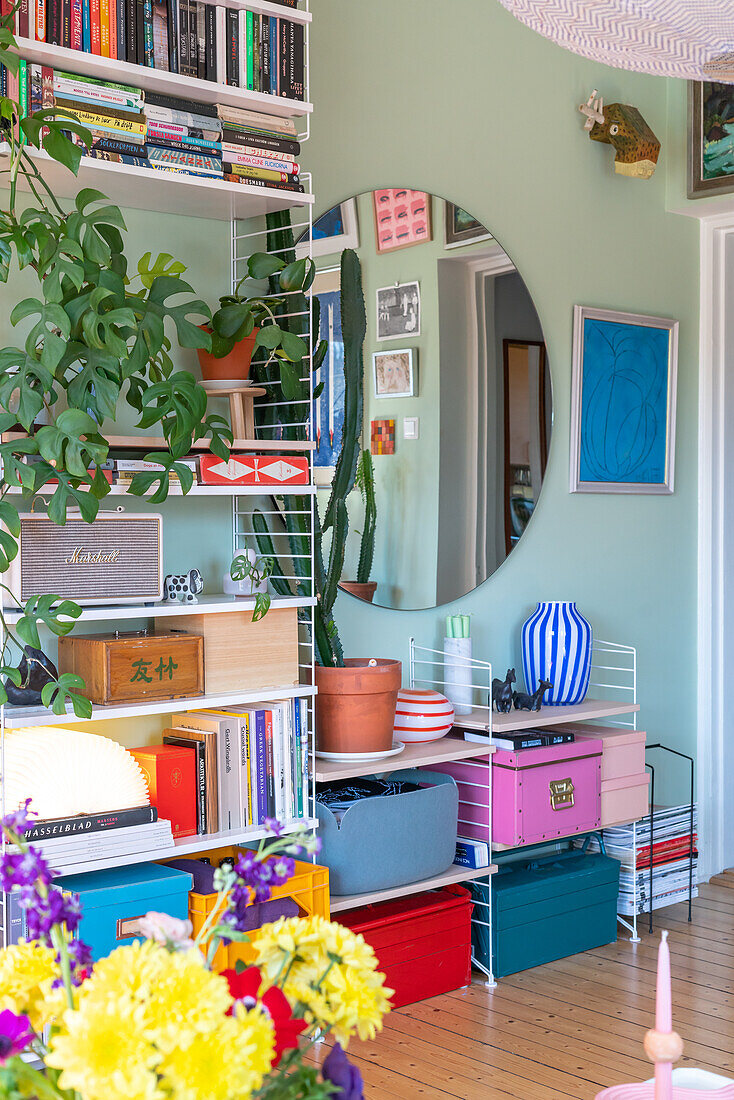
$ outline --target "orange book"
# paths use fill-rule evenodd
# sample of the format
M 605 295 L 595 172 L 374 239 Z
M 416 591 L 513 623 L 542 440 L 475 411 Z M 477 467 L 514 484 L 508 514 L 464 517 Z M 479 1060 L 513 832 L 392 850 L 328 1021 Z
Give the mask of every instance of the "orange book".
M 118 53 L 117 16 L 117 3 L 122 0 L 109 0 L 109 56 L 114 59 L 117 59 Z
M 110 7 L 109 0 L 100 0 L 100 43 L 102 56 L 110 57 Z
M 90 0 L 90 19 L 91 41 L 91 50 L 92 54 L 101 55 L 100 9 L 100 0 Z

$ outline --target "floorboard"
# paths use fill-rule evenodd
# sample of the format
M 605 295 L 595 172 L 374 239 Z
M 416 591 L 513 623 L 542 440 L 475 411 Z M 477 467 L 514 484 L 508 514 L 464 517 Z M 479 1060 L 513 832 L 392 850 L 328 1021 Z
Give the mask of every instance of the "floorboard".
M 640 926 L 641 944 L 630 944 L 627 933 L 614 944 L 500 980 L 497 988 L 490 991 L 478 977 L 470 987 L 390 1013 L 375 1042 L 351 1044 L 350 1055 L 364 1075 L 366 1100 L 507 1100 L 508 1096 L 521 1100 L 592 1100 L 598 1090 L 618 1082 L 646 1080 L 651 1074 L 642 1046 L 645 1031 L 653 1025 L 657 939 Z M 655 914 L 655 929 L 669 928 L 672 957 L 674 1021 L 686 1044 L 683 1063 L 734 1076 L 734 872 L 725 872 L 700 889 L 700 900 L 694 901 L 693 924 L 687 922 L 687 906 L 679 904 Z

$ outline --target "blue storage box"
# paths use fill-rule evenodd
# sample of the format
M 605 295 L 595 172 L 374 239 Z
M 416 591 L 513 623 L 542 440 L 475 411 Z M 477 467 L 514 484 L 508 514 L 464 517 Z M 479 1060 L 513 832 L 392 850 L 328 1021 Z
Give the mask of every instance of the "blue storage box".
M 104 957 L 117 947 L 141 938 L 137 933 L 139 919 L 150 911 L 162 912 L 184 920 L 188 919 L 188 895 L 193 883 L 192 875 L 185 871 L 153 863 L 147 863 L 127 867 L 106 869 L 82 874 L 72 874 L 55 878 L 53 885 L 63 891 L 79 895 L 83 911 L 78 936 L 91 947 L 94 961 Z
M 494 973 L 498 978 L 616 941 L 617 935 L 617 903 L 620 863 L 604 854 L 587 852 L 588 838 L 583 850 L 566 852 L 536 859 L 531 862 L 509 863 L 500 867 L 492 882 L 492 936 Z M 475 941 L 475 950 L 482 959 L 481 945 Z
M 330 893 L 334 896 L 367 893 L 419 881 L 442 873 L 452 865 L 455 856 L 458 810 L 458 788 L 453 778 L 436 772 L 415 769 L 396 773 L 390 777 L 426 785 L 417 791 L 362 799 L 347 809 L 339 824 L 330 809 L 317 802 L 316 806 L 322 845 L 318 863 L 329 868 Z

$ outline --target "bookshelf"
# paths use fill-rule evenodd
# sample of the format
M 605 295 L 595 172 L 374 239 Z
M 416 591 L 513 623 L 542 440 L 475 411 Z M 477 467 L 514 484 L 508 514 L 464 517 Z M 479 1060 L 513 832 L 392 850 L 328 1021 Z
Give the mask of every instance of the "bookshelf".
M 84 157 L 76 178 L 41 150 L 27 150 L 59 197 L 72 200 L 82 188 L 96 188 L 121 207 L 184 217 L 184 231 L 193 237 L 208 232 L 202 218 L 229 223 L 231 246 L 223 255 L 232 287 L 239 280 L 243 252 L 269 251 L 266 215 L 290 209 L 293 231 L 310 255 L 313 198 L 309 177 L 300 174 L 307 193 L 199 177 Z M 119 705 L 95 706 L 90 720 L 76 718 L 71 709 L 58 716 L 42 707 L 0 707 L 0 770 L 4 760 L 4 734 L 43 725 L 86 729 L 131 745 L 132 721 L 150 718 L 140 739 L 160 740 L 157 731 L 164 716 L 183 711 L 303 699 L 310 703 L 314 695 L 312 627 L 313 553 L 283 578 L 292 587 L 292 596 L 272 594 L 272 610 L 290 608 L 298 610 L 298 682 L 278 683 L 275 671 L 271 687 L 254 691 L 236 690 Z M 307 140 L 312 104 L 191 77 L 19 37 L 17 53 L 31 63 L 200 103 L 235 107 L 285 119 L 301 119 L 299 141 Z M 217 499 L 231 516 L 231 545 L 216 551 L 224 559 L 252 544 L 242 531 L 242 519 L 255 508 L 272 517 L 278 516 L 284 494 L 303 500 L 298 506 L 313 524 L 313 453 L 316 445 L 311 433 L 299 440 L 278 439 L 289 431 L 256 429 L 265 439 L 235 439 L 232 450 L 259 453 L 301 453 L 309 459 L 309 484 L 294 486 L 192 486 L 189 505 L 183 504 L 180 486 L 173 484 L 168 495 L 177 499 L 176 524 L 184 507 L 193 529 L 198 522 L 197 505 L 203 498 Z M 80 863 L 46 848 L 47 856 L 60 873 L 80 873 L 190 855 L 216 848 L 255 841 L 267 834 L 258 826 L 176 839 L 172 847 L 158 848 L 144 837 L 115 844 L 95 843 Z M 147 619 L 164 630 L 176 627 L 177 620 L 192 613 L 213 616 L 254 610 L 255 598 L 206 592 L 195 605 L 167 604 L 137 604 L 83 607 L 79 629 L 106 622 L 113 631 Z M 308 98 L 310 11 L 261 0 L 222 0 L 221 6 L 289 20 L 304 27 L 304 65 Z M 136 454 L 165 447 L 164 439 L 152 435 L 108 435 L 111 451 Z M 314 798 L 313 736 L 309 748 L 309 787 L 304 787 L 304 818 L 285 822 L 285 832 L 318 826 L 312 810 Z M 112 485 L 109 498 L 125 497 L 131 510 L 141 500 L 128 494 L 127 485 Z M 278 404 L 279 389 L 258 401 L 267 406 L 267 421 Z M 1 928 L 9 928 L 7 899 L 0 893 Z M 0 143 L 0 169 L 7 167 L 8 146 Z M 9 627 L 18 622 L 20 611 L 4 611 Z M 193 451 L 208 451 L 207 440 L 196 440 Z M 310 337 L 310 292 L 306 326 L 301 333 Z M 166 248 L 166 237 L 148 246 Z M 312 727 L 312 705 L 308 706 L 306 723 Z M 6 810 L 0 782 L 0 814 Z M 168 518 L 164 502 L 164 545 Z M 42 628 L 42 646 L 50 637 Z M 308 408 L 314 391 L 310 382 Z

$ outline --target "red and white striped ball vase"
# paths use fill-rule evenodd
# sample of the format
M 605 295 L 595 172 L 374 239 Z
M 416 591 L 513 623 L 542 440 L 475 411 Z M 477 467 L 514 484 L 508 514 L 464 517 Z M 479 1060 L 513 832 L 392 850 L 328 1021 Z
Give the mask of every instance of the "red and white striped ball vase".
M 404 688 L 398 692 L 394 730 L 396 740 L 406 743 L 428 743 L 444 737 L 454 725 L 454 709 L 450 701 L 440 692 L 430 689 Z

